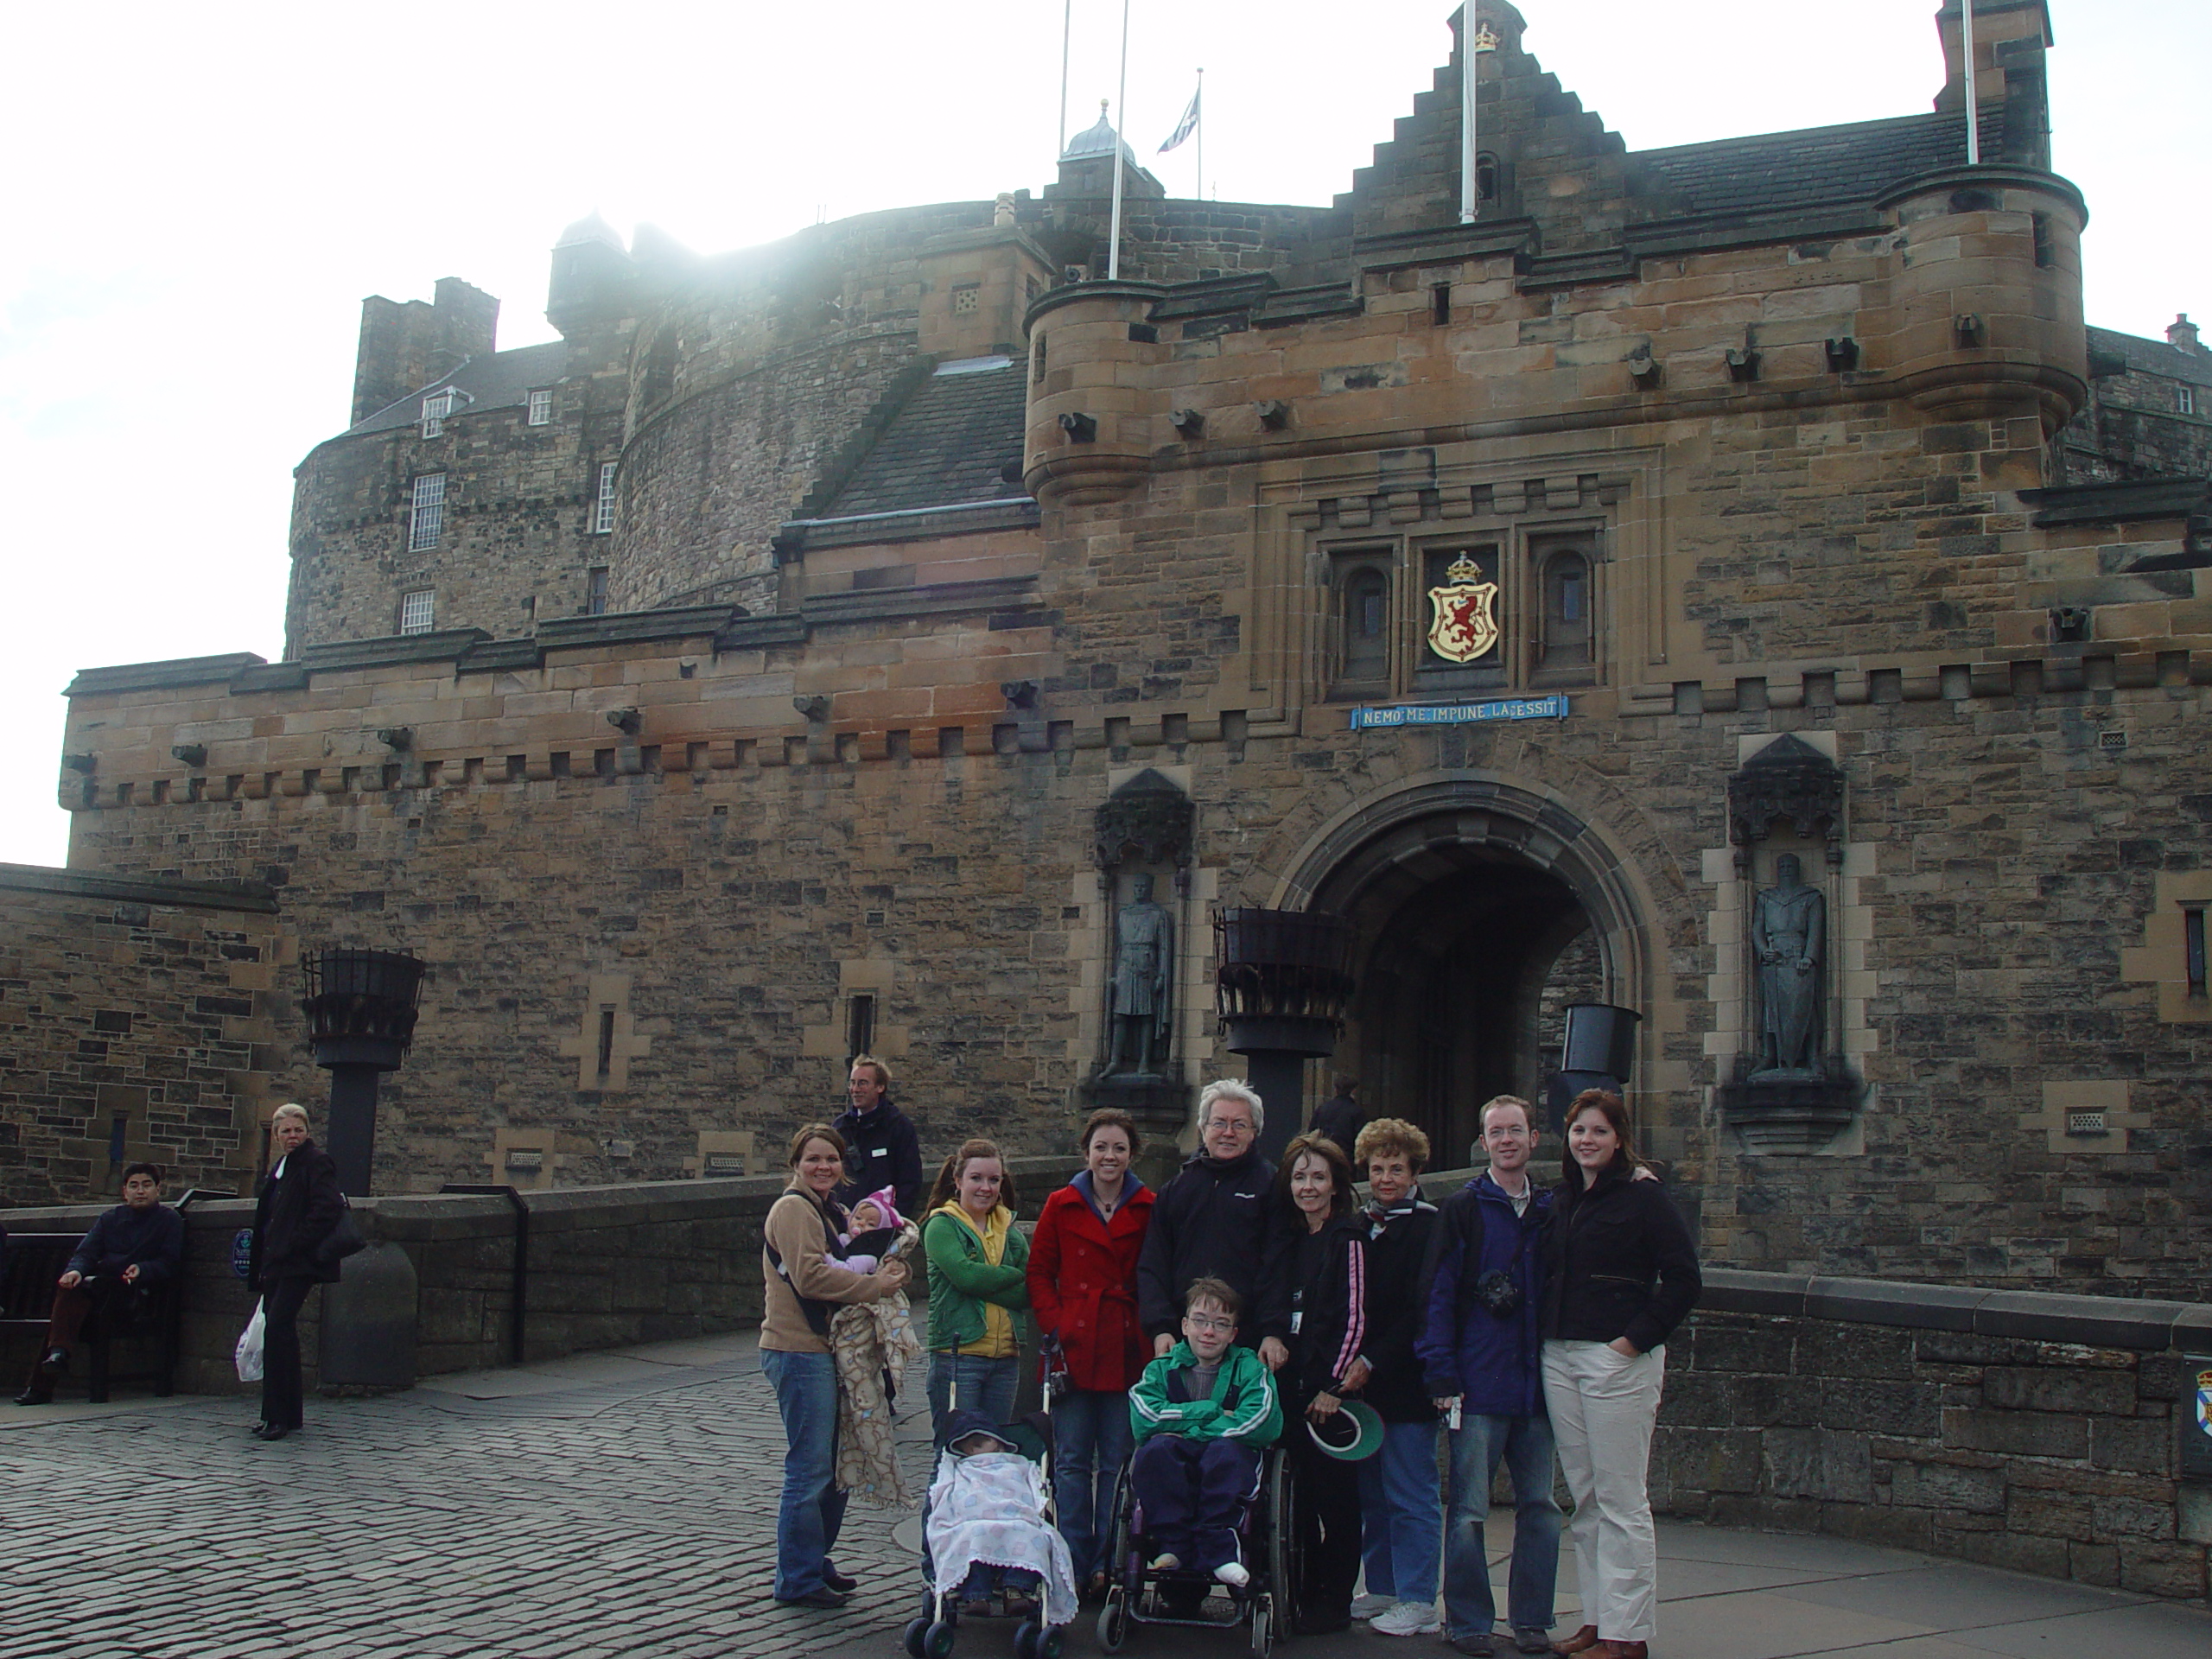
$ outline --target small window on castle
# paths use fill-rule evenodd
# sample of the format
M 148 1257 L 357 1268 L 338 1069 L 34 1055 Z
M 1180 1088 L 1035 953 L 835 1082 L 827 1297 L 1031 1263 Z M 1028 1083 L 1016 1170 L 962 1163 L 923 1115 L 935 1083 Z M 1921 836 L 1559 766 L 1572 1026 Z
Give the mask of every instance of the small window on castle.
M 586 614 L 595 615 L 605 614 L 608 607 L 608 567 L 593 567 L 588 571 Z
M 551 423 L 553 417 L 553 391 L 550 388 L 532 390 L 529 394 L 527 413 L 527 423 L 531 426 L 541 426 Z
M 435 590 L 423 589 L 406 593 L 402 596 L 399 620 L 399 632 L 404 635 L 425 633 L 433 630 L 435 617 Z
M 618 463 L 610 461 L 602 464 L 600 469 L 598 493 L 594 511 L 592 534 L 610 534 L 614 526 L 617 468 Z
M 436 548 L 442 535 L 444 513 L 446 474 L 439 474 L 417 476 L 413 482 L 410 505 L 409 544 L 410 552 Z
M 1478 154 L 1476 167 L 1476 183 L 1478 198 L 1483 201 L 1495 201 L 1498 199 L 1499 185 L 1499 171 L 1497 159 L 1493 154 Z
M 421 410 L 421 436 L 426 440 L 442 435 L 445 418 L 452 413 L 457 401 L 454 392 L 449 388 L 432 394 L 423 400 Z
M 2183 415 L 2192 416 L 2197 412 L 2196 397 L 2193 388 L 2184 385 L 2177 388 L 2177 410 Z

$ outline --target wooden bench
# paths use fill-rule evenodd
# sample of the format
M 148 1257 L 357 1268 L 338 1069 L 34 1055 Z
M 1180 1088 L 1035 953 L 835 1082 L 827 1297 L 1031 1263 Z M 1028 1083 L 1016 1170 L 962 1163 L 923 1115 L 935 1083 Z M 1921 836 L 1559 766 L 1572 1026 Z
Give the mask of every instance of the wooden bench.
M 182 1276 L 155 1287 L 136 1314 L 117 1331 L 109 1307 L 98 1305 L 82 1330 L 80 1344 L 86 1358 L 87 1399 L 93 1403 L 106 1402 L 112 1381 L 149 1381 L 157 1397 L 172 1395 L 181 1335 Z M 4 1261 L 0 1261 L 0 1330 L 35 1330 L 43 1335 L 50 1322 L 57 1281 L 84 1236 L 82 1233 L 10 1233 L 6 1239 Z M 111 1370 L 113 1338 L 126 1333 L 139 1337 L 150 1361 L 144 1370 L 118 1375 Z M 0 1379 L 10 1390 L 21 1385 L 13 1379 Z

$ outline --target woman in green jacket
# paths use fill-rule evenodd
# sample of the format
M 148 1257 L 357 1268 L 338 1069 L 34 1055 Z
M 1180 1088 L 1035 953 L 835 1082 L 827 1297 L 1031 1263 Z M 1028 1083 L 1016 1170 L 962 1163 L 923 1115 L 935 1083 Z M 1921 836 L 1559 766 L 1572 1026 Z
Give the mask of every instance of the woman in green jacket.
M 955 1408 L 981 1411 L 994 1422 L 1007 1422 L 1013 1415 L 1028 1300 L 1027 1280 L 1027 1242 L 1014 1225 L 1014 1188 L 995 1143 L 973 1138 L 962 1145 L 943 1165 L 929 1199 L 921 1235 L 928 1265 L 930 1363 L 927 1383 L 936 1451 L 944 1450 L 949 1416 Z

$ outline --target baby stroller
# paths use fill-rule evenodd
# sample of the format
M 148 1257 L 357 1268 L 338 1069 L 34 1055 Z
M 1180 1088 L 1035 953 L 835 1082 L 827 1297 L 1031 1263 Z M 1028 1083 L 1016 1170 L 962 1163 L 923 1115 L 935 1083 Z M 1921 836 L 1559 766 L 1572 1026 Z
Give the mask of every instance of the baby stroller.
M 907 1623 L 903 1642 L 910 1659 L 947 1659 L 955 1648 L 963 1586 L 977 1567 L 1000 1567 L 1037 1576 L 1038 1609 L 1016 1629 L 1015 1659 L 1060 1659 L 1065 1627 L 1076 1616 L 1077 1606 L 1071 1559 L 1055 1523 L 1049 1474 L 1049 1438 L 1026 1423 L 998 1427 L 979 1411 L 953 1412 L 929 1497 L 925 1525 L 930 1572 L 922 1616 Z

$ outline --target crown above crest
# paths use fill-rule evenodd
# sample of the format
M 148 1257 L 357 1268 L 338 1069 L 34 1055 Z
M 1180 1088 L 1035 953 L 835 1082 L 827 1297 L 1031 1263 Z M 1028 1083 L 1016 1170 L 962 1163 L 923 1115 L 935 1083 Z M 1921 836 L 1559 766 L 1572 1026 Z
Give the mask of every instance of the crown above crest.
M 1481 582 L 1484 573 L 1469 553 L 1462 552 L 1447 569 L 1446 574 L 1447 582 L 1454 586 Z

